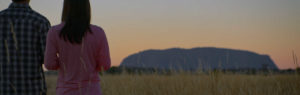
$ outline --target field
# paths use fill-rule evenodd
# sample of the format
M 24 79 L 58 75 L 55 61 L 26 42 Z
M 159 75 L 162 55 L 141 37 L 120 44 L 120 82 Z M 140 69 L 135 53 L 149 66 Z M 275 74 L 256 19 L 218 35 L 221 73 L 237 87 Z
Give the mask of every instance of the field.
M 299 76 L 291 74 L 292 75 L 253 75 L 231 74 L 220 74 L 217 73 L 213 74 L 200 74 L 196 75 L 186 74 L 160 75 L 131 75 L 127 74 L 115 75 L 101 75 L 102 82 L 101 80 L 102 91 L 103 95 L 300 95 L 300 81 Z M 54 95 L 55 93 L 56 76 L 50 75 L 46 76 L 48 89 L 48 95 Z

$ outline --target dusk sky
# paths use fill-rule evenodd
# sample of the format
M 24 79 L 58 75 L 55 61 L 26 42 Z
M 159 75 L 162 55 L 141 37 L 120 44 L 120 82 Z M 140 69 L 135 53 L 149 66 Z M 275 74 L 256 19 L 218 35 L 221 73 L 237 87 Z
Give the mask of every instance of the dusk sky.
M 147 49 L 164 49 L 178 47 L 183 48 L 206 47 L 217 47 L 237 49 L 247 50 L 262 54 L 270 55 L 278 67 L 282 69 L 293 68 L 297 67 L 293 64 L 292 51 L 294 50 L 300 60 L 300 0 L 91 0 L 92 8 L 92 23 L 101 26 L 106 32 L 109 42 L 113 66 L 118 66 L 123 59 L 127 56 Z M 62 10 L 63 0 L 31 0 L 30 4 L 32 8 L 47 17 L 53 25 L 59 24 Z M 6 9 L 12 0 L 0 0 L 0 10 Z

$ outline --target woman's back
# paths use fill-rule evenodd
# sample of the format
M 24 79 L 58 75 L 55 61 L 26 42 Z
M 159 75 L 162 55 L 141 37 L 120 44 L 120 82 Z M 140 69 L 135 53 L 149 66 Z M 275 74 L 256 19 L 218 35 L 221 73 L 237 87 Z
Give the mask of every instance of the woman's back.
M 106 37 L 104 32 L 101 28 L 94 25 L 90 25 L 91 32 L 86 32 L 86 34 L 83 38 L 81 44 L 73 44 L 65 40 L 59 36 L 60 32 L 64 26 L 64 23 L 56 26 L 52 27 L 48 33 L 47 39 L 47 43 L 45 59 L 45 68 L 52 70 L 59 70 L 59 74 L 57 88 L 82 88 L 89 87 L 93 83 L 99 83 L 100 79 L 99 78 L 98 72 L 102 70 L 107 70 L 110 66 L 110 60 L 109 49 Z

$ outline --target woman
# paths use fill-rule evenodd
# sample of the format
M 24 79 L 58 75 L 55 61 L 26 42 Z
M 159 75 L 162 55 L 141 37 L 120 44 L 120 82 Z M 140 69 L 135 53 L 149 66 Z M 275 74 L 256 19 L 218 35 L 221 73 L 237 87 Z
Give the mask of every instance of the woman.
M 106 70 L 110 68 L 110 59 L 108 43 L 104 32 L 101 28 L 94 25 L 90 25 L 91 13 L 89 0 L 64 0 L 64 6 L 63 10 L 62 23 L 58 25 L 51 28 L 48 33 L 47 37 L 47 41 L 45 57 L 45 67 L 49 70 L 58 70 L 59 72 L 58 80 L 57 84 L 56 95 L 101 95 L 101 93 L 99 81 L 100 81 L 98 73 L 100 71 Z

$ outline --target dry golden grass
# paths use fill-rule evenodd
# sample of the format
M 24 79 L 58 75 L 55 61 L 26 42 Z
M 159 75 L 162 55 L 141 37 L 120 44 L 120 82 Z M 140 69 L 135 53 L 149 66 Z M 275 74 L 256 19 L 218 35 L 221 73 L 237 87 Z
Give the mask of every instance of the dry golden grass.
M 270 75 L 266 76 L 262 75 L 243 75 L 221 74 L 199 75 L 180 74 L 174 75 L 130 75 L 125 74 L 121 75 L 105 75 L 101 76 L 101 83 L 103 95 L 300 95 L 300 85 L 299 76 L 293 75 Z M 48 95 L 54 95 L 55 93 L 56 76 L 46 76 L 48 87 Z

